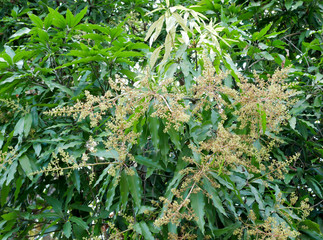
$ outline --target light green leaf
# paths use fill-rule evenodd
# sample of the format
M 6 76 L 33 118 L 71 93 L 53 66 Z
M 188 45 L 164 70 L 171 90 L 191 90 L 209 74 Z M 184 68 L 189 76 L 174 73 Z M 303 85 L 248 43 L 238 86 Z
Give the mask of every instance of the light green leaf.
M 146 37 L 145 37 L 144 41 L 147 41 L 150 37 L 153 32 L 157 27 L 159 25 L 160 27 L 160 25 L 162 26 L 164 19 L 164 15 L 162 15 L 157 21 L 152 24 L 148 30 Z M 157 35 L 156 39 L 158 37 Z
M 262 38 L 268 31 L 271 27 L 273 23 L 271 23 L 269 24 L 259 32 L 259 33 L 256 40 L 261 40 Z
M 25 27 L 21 29 L 17 31 L 17 32 L 10 36 L 10 39 L 22 36 L 23 35 L 28 34 L 31 30 L 29 28 Z
M 43 23 L 41 19 L 37 16 L 33 14 L 28 14 L 29 18 L 31 19 L 35 26 L 41 28 L 42 30 L 43 26 Z
M 160 46 L 154 50 L 150 58 L 150 64 L 149 64 L 151 69 L 153 68 L 159 56 L 159 54 L 161 50 L 163 47 L 163 45 Z
M 291 117 L 293 118 L 289 119 L 289 123 L 291 127 L 291 128 L 295 130 L 296 122 L 296 118 L 295 117 Z
M 73 27 L 74 16 L 69 9 L 67 9 L 66 16 L 66 20 L 67 24 L 69 27 Z
M 261 51 L 263 52 L 260 52 L 260 56 L 261 54 L 265 59 L 270 60 L 274 60 L 274 56 L 273 58 L 272 55 L 265 51 Z
M 73 22 L 72 27 L 75 27 L 82 19 L 87 12 L 88 8 L 87 5 L 85 8 L 74 17 L 74 21 Z
M 200 191 L 197 193 L 192 194 L 190 199 L 191 201 L 191 205 L 195 215 L 198 217 L 197 223 L 199 228 L 202 232 L 204 235 L 205 230 L 204 228 L 205 222 L 204 218 L 205 212 L 204 210 L 205 202 L 203 193 Z

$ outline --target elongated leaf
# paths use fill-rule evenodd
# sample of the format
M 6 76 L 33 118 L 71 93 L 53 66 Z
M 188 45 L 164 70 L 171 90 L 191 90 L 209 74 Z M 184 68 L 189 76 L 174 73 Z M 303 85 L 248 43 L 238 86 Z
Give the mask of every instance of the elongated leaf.
M 33 114 L 29 113 L 24 117 L 24 136 L 27 137 L 30 131 L 32 124 L 32 115 Z
M 163 45 L 160 46 L 154 50 L 150 58 L 150 68 L 153 68 L 159 56 L 159 54 L 161 50 L 163 47 Z
M 112 204 L 115 194 L 115 190 L 118 185 L 119 179 L 119 171 L 113 178 L 113 179 L 109 185 L 109 187 L 106 197 L 106 198 L 105 208 L 108 212 Z
M 22 36 L 23 35 L 28 34 L 31 30 L 29 28 L 25 27 L 21 29 L 17 31 L 17 32 L 10 36 L 10 39 Z
M 22 119 L 21 117 L 15 126 L 14 131 L 13 137 L 14 136 L 21 135 L 23 133 L 24 129 L 24 117 L 22 117 Z
M 86 230 L 90 227 L 86 224 L 87 223 L 83 221 L 82 218 L 77 217 L 73 216 L 69 218 L 69 220 L 75 223 L 80 227 Z
M 33 14 L 28 14 L 29 17 L 32 21 L 36 27 L 43 28 L 43 23 L 41 19 L 37 16 Z
M 145 223 L 147 222 L 142 221 L 138 224 L 140 224 L 140 226 L 142 234 L 146 240 L 153 240 L 155 239 L 152 234 L 147 224 Z
M 46 202 L 50 204 L 55 212 L 61 217 L 63 217 L 64 216 L 62 210 L 62 202 L 59 201 L 59 200 L 49 196 L 43 196 L 44 200 L 46 200 Z
M 256 200 L 259 205 L 259 209 L 265 210 L 264 209 L 264 204 L 260 194 L 256 188 L 251 185 L 249 185 L 249 186 L 251 190 L 251 191 L 255 197 Z
M 129 192 L 129 186 L 127 178 L 128 178 L 125 172 L 126 171 L 122 171 L 121 173 L 120 184 L 120 198 L 122 209 L 125 209 L 127 205 Z
M 82 19 L 86 13 L 88 9 L 87 5 L 85 8 L 74 17 L 74 20 L 72 24 L 72 27 L 75 27 Z
M 203 235 L 205 231 L 204 227 L 205 223 L 204 217 L 205 215 L 204 205 L 205 207 L 205 202 L 203 193 L 200 191 L 197 193 L 195 193 L 191 195 L 191 205 L 194 212 L 197 217 L 198 217 L 197 222 L 199 229 L 202 231 Z
M 135 161 L 140 164 L 144 165 L 148 167 L 156 169 L 160 169 L 162 168 L 160 164 L 157 162 L 156 162 L 149 158 L 139 155 L 137 156 L 135 156 Z
M 19 158 L 19 162 L 26 175 L 32 180 L 33 176 L 29 175 L 30 174 L 32 173 L 32 169 L 29 158 L 28 159 L 27 155 L 24 155 Z
M 138 211 L 141 205 L 141 200 L 143 191 L 140 177 L 139 177 L 137 172 L 135 168 L 132 168 L 130 169 L 134 171 L 134 175 L 128 175 L 127 178 L 131 195 L 132 196 L 136 211 Z
M 70 221 L 67 221 L 63 226 L 63 232 L 66 237 L 69 238 L 71 234 L 71 225 Z
M 217 192 L 211 184 L 207 178 L 205 178 L 203 179 L 205 188 L 203 189 L 206 191 L 210 194 L 212 201 L 213 204 L 216 209 L 221 213 L 226 216 L 227 216 L 227 214 L 224 208 L 221 200 Z
M 155 117 L 149 117 L 148 120 L 149 130 L 150 128 L 152 142 L 155 148 L 158 149 L 159 145 L 159 136 L 158 132 L 159 128 L 159 119 Z

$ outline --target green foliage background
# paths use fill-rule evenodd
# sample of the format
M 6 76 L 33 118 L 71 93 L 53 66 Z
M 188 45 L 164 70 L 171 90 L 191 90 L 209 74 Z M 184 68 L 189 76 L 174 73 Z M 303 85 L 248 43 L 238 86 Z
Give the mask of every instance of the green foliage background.
M 300 233 L 295 239 L 323 239 L 323 150 L 322 146 L 323 46 L 322 21 L 323 5 L 318 0 L 290 1 L 268 1 L 218 0 L 185 1 L 177 0 L 158 3 L 149 0 L 81 1 L 14 1 L 0 0 L 0 219 L 0 239 L 38 239 L 47 235 L 60 239 L 93 239 L 98 236 L 104 239 L 177 239 L 202 239 L 208 236 L 212 239 L 256 239 L 262 235 L 252 235 L 247 229 L 261 229 L 264 239 L 277 239 L 268 233 L 263 228 L 268 216 Z M 155 111 L 152 106 L 127 130 L 140 134 L 136 143 L 127 143 L 126 149 L 135 159 L 125 161 L 124 166 L 113 170 L 111 162 L 118 162 L 115 150 L 105 148 L 103 143 L 111 132 L 106 125 L 115 116 L 116 106 L 103 113 L 98 125 L 93 125 L 89 117 L 79 121 L 70 116 L 53 116 L 43 113 L 58 108 L 75 106 L 78 101 L 85 102 L 87 91 L 94 96 L 103 96 L 107 91 L 123 94 L 111 86 L 111 81 L 126 79 L 129 87 L 134 88 L 148 76 L 151 89 L 156 89 L 165 79 L 174 78 L 179 93 L 186 97 L 179 105 L 195 106 L 199 100 L 189 94 L 207 67 L 206 59 L 210 59 L 217 75 L 222 72 L 230 72 L 223 80 L 223 86 L 237 90 L 240 76 L 254 82 L 253 72 L 265 79 L 279 68 L 290 67 L 287 82 L 294 83 L 295 102 L 289 111 L 289 117 L 281 132 L 276 134 L 267 130 L 266 115 L 262 119 L 262 135 L 255 144 L 260 148 L 266 145 L 268 138 L 274 138 L 282 143 L 271 148 L 270 157 L 280 162 L 299 152 L 300 158 L 288 167 L 283 179 L 266 179 L 266 173 L 258 174 L 240 167 L 222 172 L 221 168 L 212 169 L 214 180 L 219 186 L 215 187 L 208 181 L 194 183 L 212 196 L 208 199 L 202 191 L 190 194 L 189 189 L 183 189 L 182 196 L 190 198 L 190 205 L 179 210 L 181 214 L 196 215 L 196 219 L 181 219 L 178 226 L 171 223 L 160 226 L 153 224 L 167 212 L 167 205 L 160 201 L 161 196 L 170 202 L 181 201 L 170 189 L 180 189 L 184 181 L 183 171 L 199 169 L 194 164 L 184 161 L 185 156 L 200 160 L 188 145 L 197 145 L 216 136 L 221 118 L 218 110 L 213 106 L 209 109 L 202 109 L 197 117 L 190 112 L 191 120 L 183 123 L 178 130 L 172 128 L 166 132 L 167 119 L 150 116 Z M 84 153 L 89 154 L 88 166 L 65 170 L 63 175 L 36 173 L 47 167 L 62 149 L 78 162 Z M 226 130 L 238 123 L 233 109 L 224 108 L 228 119 L 223 123 Z M 313 209 L 307 219 L 301 219 L 298 209 L 305 198 Z M 292 191 L 299 199 L 293 208 L 289 205 Z M 277 210 L 277 203 L 289 208 L 285 211 Z M 233 234 L 235 230 L 245 228 L 241 236 Z M 256 221 L 249 219 L 251 210 L 256 214 Z M 224 94 L 222 98 L 232 104 L 232 99 Z M 58 166 L 65 169 L 68 164 L 61 161 Z M 286 199 L 286 203 L 280 203 L 278 195 Z M 174 93 L 172 86 L 167 91 Z M 96 151 L 91 151 L 92 144 Z

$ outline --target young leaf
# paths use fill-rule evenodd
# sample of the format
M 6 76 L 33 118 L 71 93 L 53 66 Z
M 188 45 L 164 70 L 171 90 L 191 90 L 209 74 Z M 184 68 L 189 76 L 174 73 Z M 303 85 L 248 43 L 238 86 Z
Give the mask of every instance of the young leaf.
M 85 8 L 74 17 L 74 21 L 73 22 L 72 27 L 75 27 L 82 19 L 83 18 L 87 11 L 88 7 L 86 6 Z
M 42 30 L 43 26 L 43 23 L 41 19 L 37 16 L 33 14 L 28 14 L 29 18 L 31 19 L 35 26 L 41 28 Z

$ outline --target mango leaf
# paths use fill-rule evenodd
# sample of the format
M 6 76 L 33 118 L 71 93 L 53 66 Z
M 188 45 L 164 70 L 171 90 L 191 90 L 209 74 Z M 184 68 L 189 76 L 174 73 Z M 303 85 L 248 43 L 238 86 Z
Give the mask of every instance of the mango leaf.
M 204 190 L 206 191 L 210 194 L 212 202 L 215 208 L 221 213 L 226 216 L 227 216 L 227 214 L 224 208 L 221 200 L 217 192 L 213 186 L 211 184 L 207 178 L 203 178 L 204 184 Z
M 204 218 L 205 214 L 204 205 L 205 207 L 205 202 L 203 193 L 200 191 L 197 193 L 192 194 L 190 198 L 191 202 L 191 206 L 194 212 L 194 213 L 198 218 L 197 223 L 199 228 L 202 232 L 204 235 L 205 230 L 204 228 L 205 222 Z
M 149 158 L 145 157 L 141 155 L 137 155 L 136 157 L 135 155 L 135 161 L 138 163 L 151 168 L 156 169 L 162 169 L 161 165 L 157 162 Z
M 255 197 L 256 200 L 259 205 L 259 209 L 264 210 L 264 204 L 260 194 L 257 190 L 256 188 L 251 185 L 249 185 L 249 186 L 251 190 L 251 191 Z
M 159 128 L 159 119 L 155 117 L 149 117 L 148 119 L 148 123 L 151 134 L 151 139 L 154 147 L 157 149 L 159 148 L 159 141 L 160 141 L 158 132 Z
M 16 38 L 29 33 L 31 30 L 29 28 L 25 27 L 23 28 L 18 30 L 17 32 L 10 36 L 10 39 Z
M 0 150 L 2 146 L 4 141 L 4 136 L 0 131 Z
M 88 9 L 87 5 L 86 7 L 75 16 L 73 21 L 72 23 L 72 27 L 74 27 L 79 23 L 86 13 Z
M 27 137 L 30 131 L 32 124 L 32 115 L 33 114 L 29 113 L 24 117 L 24 136 Z
M 42 196 L 45 201 L 51 205 L 56 214 L 57 213 L 62 219 L 64 216 L 64 215 L 62 211 L 62 202 L 61 202 L 57 199 L 49 196 L 43 195 L 45 196 Z
M 121 208 L 124 209 L 127 207 L 129 191 L 129 186 L 127 178 L 128 178 L 125 172 L 126 171 L 122 171 L 121 173 L 120 184 L 120 196 Z
M 29 175 L 33 172 L 32 169 L 29 158 L 28 159 L 27 155 L 24 155 L 20 157 L 19 160 L 20 165 L 29 179 L 32 180 L 33 178 L 33 176 Z
M 24 117 L 23 117 L 21 118 L 20 118 L 18 122 L 16 124 L 14 129 L 14 133 L 13 136 L 21 135 L 23 133 L 24 129 Z
M 73 216 L 69 218 L 69 220 L 77 224 L 77 225 L 85 230 L 86 230 L 90 227 L 86 224 L 87 223 L 83 221 L 82 218 L 77 217 Z
M 119 175 L 119 170 L 113 178 L 109 185 L 108 191 L 106 197 L 105 208 L 108 212 L 112 204 L 115 194 L 115 190 L 118 184 L 120 173 Z
M 149 65 L 151 69 L 153 68 L 159 56 L 159 54 L 161 50 L 163 47 L 163 45 L 160 46 L 154 50 L 150 58 L 150 62 Z
M 66 237 L 69 238 L 71 234 L 71 229 L 72 231 L 71 226 L 71 225 L 70 221 L 67 221 L 63 226 L 63 232 Z
M 141 232 L 145 239 L 148 240 L 153 240 L 155 239 L 152 234 L 147 224 L 145 223 L 147 222 L 142 221 L 139 223 L 141 230 Z
M 31 19 L 35 26 L 42 29 L 43 27 L 43 23 L 41 19 L 37 16 L 33 14 L 28 14 L 29 18 Z
M 143 192 L 142 185 L 140 177 L 139 177 L 136 169 L 132 167 L 131 170 L 135 171 L 134 172 L 133 176 L 129 174 L 127 177 L 128 185 L 129 183 L 129 188 L 131 195 L 132 196 L 136 211 L 137 211 L 140 209 L 141 203 L 142 194 Z

